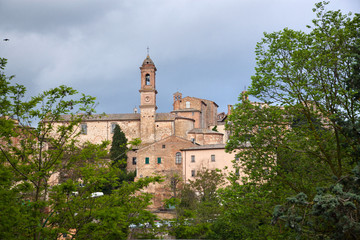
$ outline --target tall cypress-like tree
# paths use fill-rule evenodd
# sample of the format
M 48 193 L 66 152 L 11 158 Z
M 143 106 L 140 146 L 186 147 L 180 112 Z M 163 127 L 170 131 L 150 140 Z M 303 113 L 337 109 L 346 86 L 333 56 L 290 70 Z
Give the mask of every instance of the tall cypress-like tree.
M 110 149 L 110 158 L 112 161 L 112 165 L 116 165 L 120 168 L 125 169 L 127 165 L 127 154 L 126 154 L 128 149 L 127 145 L 128 141 L 125 135 L 119 126 L 120 125 L 116 125 L 114 129 L 114 131 L 111 148 Z

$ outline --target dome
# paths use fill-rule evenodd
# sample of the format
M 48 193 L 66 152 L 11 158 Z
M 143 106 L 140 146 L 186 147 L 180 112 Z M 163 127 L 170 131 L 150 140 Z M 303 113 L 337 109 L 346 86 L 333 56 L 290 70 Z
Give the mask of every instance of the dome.
M 144 60 L 142 65 L 144 66 L 145 65 L 149 65 L 147 64 L 154 65 L 154 63 L 148 54 L 145 60 Z

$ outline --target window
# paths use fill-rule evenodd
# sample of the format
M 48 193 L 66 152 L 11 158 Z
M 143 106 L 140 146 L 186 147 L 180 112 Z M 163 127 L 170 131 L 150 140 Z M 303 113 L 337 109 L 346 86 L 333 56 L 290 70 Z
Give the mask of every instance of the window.
M 235 174 L 236 176 L 240 176 L 240 172 L 239 169 L 236 169 Z
M 180 152 L 177 152 L 176 155 L 175 163 L 177 164 L 181 164 L 182 162 L 182 157 Z
M 196 173 L 195 170 L 191 170 L 191 176 L 194 177 L 195 177 Z
M 191 162 L 195 162 L 195 155 L 191 155 Z
M 145 164 L 149 164 L 149 157 L 146 157 L 145 160 Z
M 164 145 L 162 145 L 162 147 L 164 150 L 166 146 Z
M 158 157 L 157 159 L 157 163 L 160 164 L 161 164 L 161 157 Z
M 132 164 L 135 165 L 136 165 L 137 159 L 138 158 L 134 157 L 132 159 Z
M 81 124 L 81 134 L 82 134 L 86 135 L 87 133 L 87 124 Z
M 150 85 L 150 74 L 146 74 L 145 79 L 145 85 Z
M 188 100 L 186 103 L 186 108 L 190 108 L 190 102 Z
M 215 162 L 215 155 L 211 155 L 211 162 Z
M 114 133 L 115 128 L 117 124 L 115 123 L 111 123 L 111 133 Z

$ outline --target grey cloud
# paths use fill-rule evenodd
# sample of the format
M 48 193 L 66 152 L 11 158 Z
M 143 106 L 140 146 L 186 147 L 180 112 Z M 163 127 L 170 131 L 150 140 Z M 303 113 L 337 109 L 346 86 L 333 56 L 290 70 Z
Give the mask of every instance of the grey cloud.
M 111 113 L 122 112 L 131 112 L 134 106 L 139 104 L 140 73 L 138 68 L 146 56 L 146 47 L 150 46 L 150 54 L 158 69 L 157 80 L 159 112 L 169 112 L 172 107 L 172 93 L 178 90 L 187 95 L 214 100 L 220 105 L 220 111 L 224 111 L 227 104 L 234 104 L 240 92 L 251 83 L 250 77 L 254 73 L 255 59 L 254 50 L 256 42 L 260 41 L 263 32 L 279 31 L 285 27 L 303 31 L 315 16 L 311 10 L 315 4 L 313 0 L 298 1 L 294 0 L 179 0 L 60 0 L 56 1 L 42 0 L 0 0 L 0 38 L 7 36 L 11 41 L 0 43 L 0 55 L 10 60 L 6 72 L 17 75 L 16 80 L 26 85 L 30 95 L 61 84 L 70 85 L 82 92 L 96 96 L 99 102 L 98 111 Z M 328 8 L 359 12 L 359 2 L 355 0 L 333 0 Z

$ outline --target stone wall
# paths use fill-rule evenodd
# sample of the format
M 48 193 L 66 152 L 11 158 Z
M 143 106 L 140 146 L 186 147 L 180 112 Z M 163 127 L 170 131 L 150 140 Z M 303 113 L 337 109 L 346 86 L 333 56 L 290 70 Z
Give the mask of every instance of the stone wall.
M 134 120 L 132 121 L 83 121 L 81 124 L 86 124 L 86 134 L 79 134 L 78 140 L 82 143 L 88 141 L 95 144 L 99 144 L 103 141 L 108 140 L 112 140 L 113 133 L 112 132 L 112 124 L 118 124 L 123 132 L 124 132 L 126 136 L 129 141 L 135 138 L 140 138 L 140 121 Z M 65 122 L 61 123 L 57 122 L 59 123 L 54 123 L 55 128 L 61 125 L 66 124 Z M 77 133 L 81 131 L 81 125 L 76 128 Z
M 187 132 L 193 129 L 194 127 L 194 121 L 192 120 L 180 118 L 176 118 L 178 119 L 175 119 L 175 135 L 181 137 L 185 139 L 187 139 Z
M 132 154 L 136 155 L 137 159 L 137 166 L 136 164 L 137 174 L 136 179 L 138 178 L 156 175 L 164 176 L 165 182 L 158 184 L 153 184 L 146 189 L 146 192 L 152 193 L 155 197 L 153 203 L 153 208 L 161 208 L 163 205 L 163 200 L 171 197 L 172 193 L 170 189 L 170 185 L 171 177 L 176 174 L 182 176 L 183 160 L 178 165 L 175 161 L 176 157 L 176 153 L 181 153 L 180 149 L 195 146 L 191 142 L 181 138 L 175 136 L 171 136 L 167 138 L 149 145 L 138 150 Z
M 170 136 L 174 134 L 174 121 L 156 121 L 155 124 L 155 131 L 156 141 L 160 141 L 160 140 Z

